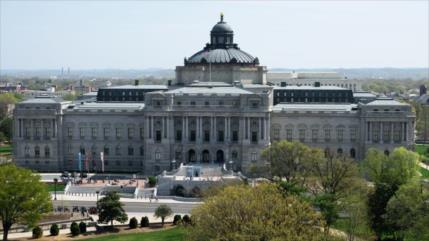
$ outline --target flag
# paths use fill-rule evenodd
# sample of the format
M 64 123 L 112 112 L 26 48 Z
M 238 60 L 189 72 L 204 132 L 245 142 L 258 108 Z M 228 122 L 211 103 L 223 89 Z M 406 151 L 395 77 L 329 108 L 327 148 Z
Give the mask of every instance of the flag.
M 100 152 L 101 167 L 101 171 L 104 172 L 104 153 L 102 152 Z

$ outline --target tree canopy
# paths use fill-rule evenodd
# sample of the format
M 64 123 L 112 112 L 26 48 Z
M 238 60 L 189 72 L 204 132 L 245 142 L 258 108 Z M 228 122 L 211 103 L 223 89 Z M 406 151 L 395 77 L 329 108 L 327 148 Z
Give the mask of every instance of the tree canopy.
M 192 211 L 192 215 L 193 225 L 189 226 L 187 240 L 194 241 L 218 240 L 227 241 L 300 241 L 314 241 L 320 239 L 321 232 L 319 228 L 323 223 L 321 216 L 315 212 L 311 206 L 294 196 L 285 196 L 279 191 L 279 187 L 274 184 L 261 184 L 253 188 L 245 185 L 227 186 L 216 195 L 208 198 L 203 204 Z
M 12 164 L 5 164 L 0 166 L 0 216 L 3 226 L 3 240 L 7 240 L 8 232 L 13 224 L 22 223 L 32 226 L 38 222 L 42 214 L 46 213 L 52 210 L 51 197 L 44 184 L 40 182 L 40 176 L 26 169 L 17 167 Z
M 155 211 L 154 216 L 158 218 L 161 218 L 162 224 L 162 226 L 164 226 L 164 222 L 165 218 L 171 216 L 173 213 L 171 209 L 168 205 L 163 204 L 159 206 L 158 206 L 156 210 Z
M 99 214 L 99 218 L 98 222 L 102 223 L 106 223 L 111 222 L 111 226 L 113 227 L 113 221 L 117 221 L 121 223 L 125 223 L 128 219 L 128 217 L 126 213 L 123 208 L 123 204 L 120 201 L 120 199 L 119 195 L 115 192 L 108 192 L 105 197 L 104 197 L 97 201 L 97 209 Z

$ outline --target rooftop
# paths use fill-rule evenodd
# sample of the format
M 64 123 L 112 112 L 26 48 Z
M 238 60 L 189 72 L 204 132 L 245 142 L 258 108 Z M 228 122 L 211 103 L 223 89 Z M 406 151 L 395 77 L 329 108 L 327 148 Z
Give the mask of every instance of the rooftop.
M 379 97 L 377 99 L 366 104 L 368 106 L 407 106 L 410 104 L 400 102 L 391 98 L 387 97 Z
M 90 102 L 84 102 L 86 103 L 76 105 L 71 109 L 79 111 L 80 110 L 84 111 L 89 110 L 113 110 L 124 111 L 122 110 L 129 111 L 134 111 L 141 110 L 145 107 L 144 103 L 126 103 L 106 102 L 94 102 L 88 103 Z
M 340 87 L 334 86 L 322 86 L 318 87 L 312 86 L 299 85 L 301 86 L 295 85 L 288 85 L 283 87 L 277 86 L 275 86 L 274 89 L 282 89 L 289 90 L 287 89 L 294 90 L 348 90 L 348 89 Z
M 102 89 L 154 89 L 158 90 L 161 89 L 166 90 L 169 88 L 165 85 L 119 85 L 121 86 L 116 86 L 106 87 Z
M 31 99 L 25 100 L 19 103 L 28 104 L 52 104 L 56 103 L 67 102 L 62 99 L 53 97 L 36 97 Z
M 356 109 L 358 105 L 354 104 L 288 104 L 280 104 L 282 103 L 275 105 L 272 109 L 274 113 L 277 112 L 287 111 L 288 112 L 296 112 L 294 111 L 303 112 L 309 112 L 307 111 L 314 112 L 350 112 Z
M 166 93 L 179 94 L 197 94 L 210 95 L 215 94 L 220 95 L 233 94 L 237 95 L 242 94 L 253 94 L 252 92 L 236 87 L 229 87 L 185 87 L 172 90 L 166 92 Z

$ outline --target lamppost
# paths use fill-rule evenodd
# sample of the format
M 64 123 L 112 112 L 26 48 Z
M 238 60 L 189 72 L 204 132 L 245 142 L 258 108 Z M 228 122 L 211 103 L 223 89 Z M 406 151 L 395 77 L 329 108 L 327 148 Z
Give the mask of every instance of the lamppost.
M 97 202 L 98 202 L 99 194 L 99 190 L 96 191 L 97 198 Z
M 54 200 L 57 200 L 56 192 L 56 188 L 58 180 L 57 178 L 54 178 Z
M 174 158 L 171 162 L 172 166 L 172 171 L 176 169 L 176 161 Z

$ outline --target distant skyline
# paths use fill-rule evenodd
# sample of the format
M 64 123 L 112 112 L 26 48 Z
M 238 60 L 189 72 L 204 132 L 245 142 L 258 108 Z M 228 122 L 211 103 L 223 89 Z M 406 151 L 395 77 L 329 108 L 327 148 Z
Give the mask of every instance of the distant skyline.
M 212 27 L 219 19 L 220 12 L 224 13 L 226 22 L 234 29 L 234 39 L 241 49 L 259 58 L 261 64 L 273 68 L 369 68 L 392 67 L 396 68 L 419 67 L 429 67 L 429 1 L 313 1 L 263 1 L 203 2 L 191 1 L 185 2 L 109 1 L 0 1 L 0 69 L 68 69 L 122 69 L 173 68 L 177 65 L 183 65 L 183 59 L 202 49 L 209 40 L 209 33 Z

